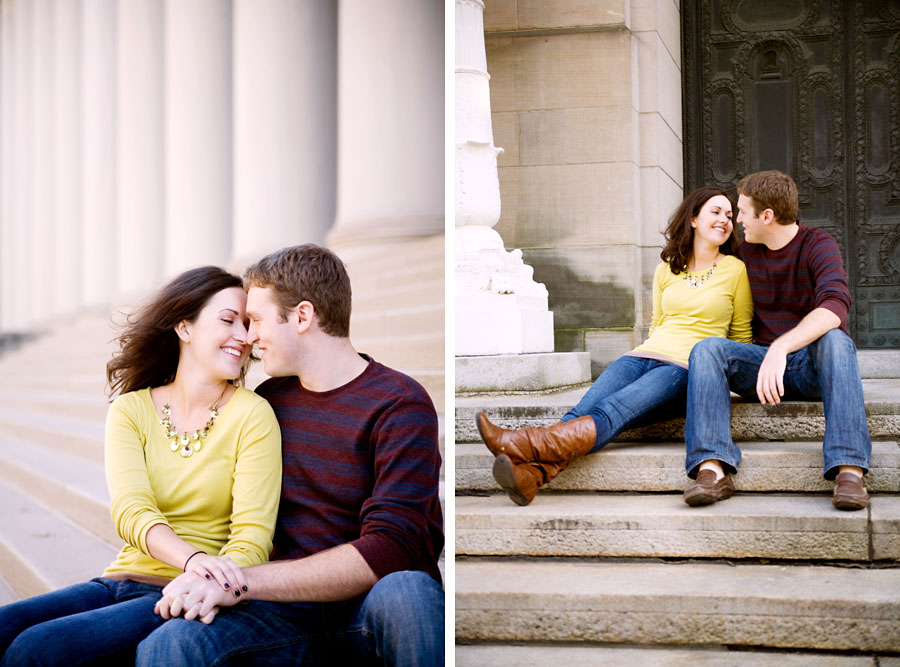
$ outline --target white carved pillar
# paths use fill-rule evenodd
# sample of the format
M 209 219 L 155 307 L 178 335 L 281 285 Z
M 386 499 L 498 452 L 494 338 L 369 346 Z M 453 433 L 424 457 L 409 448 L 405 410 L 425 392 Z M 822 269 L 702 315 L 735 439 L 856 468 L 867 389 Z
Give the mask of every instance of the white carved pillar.
M 132 0 L 119 4 L 117 21 L 119 42 L 117 76 L 118 139 L 117 143 L 118 193 L 118 228 L 117 251 L 119 259 L 117 297 L 130 300 L 143 297 L 158 284 L 162 276 L 164 195 L 163 184 L 163 63 L 162 4 L 157 0 Z
M 338 120 L 338 203 L 335 227 L 329 235 L 329 245 L 338 250 L 362 246 L 380 240 L 412 239 L 444 232 L 444 92 L 443 49 L 434 46 L 443 43 L 444 10 L 442 2 L 394 0 L 340 0 L 338 20 Z
M 303 242 L 324 243 L 325 233 L 334 220 L 335 202 L 337 4 L 332 0 L 269 0 L 262 9 L 256 0 L 234 0 L 234 231 L 233 264 L 240 268 L 278 248 Z
M 112 0 L 84 0 L 82 21 L 82 112 L 83 142 L 82 146 L 83 234 L 81 241 L 82 265 L 82 295 L 84 305 L 91 307 L 106 306 L 111 302 L 115 289 L 117 259 L 116 254 L 116 112 L 116 3 Z
M 15 135 L 13 93 L 15 77 L 16 44 L 14 23 L 15 11 L 13 4 L 5 0 L 0 2 L 0 148 L 0 230 L 0 332 L 12 330 L 14 289 L 12 264 L 13 256 L 12 248 L 14 207 L 13 202 L 15 178 L 14 155 Z
M 230 0 L 167 0 L 164 9 L 165 52 L 164 57 L 165 120 L 164 137 L 164 179 L 166 195 L 165 217 L 164 276 L 205 264 L 224 265 L 230 257 L 232 221 L 232 5 Z
M 492 228 L 500 218 L 500 194 L 496 159 L 501 150 L 494 146 L 490 112 L 489 76 L 487 72 L 483 20 L 484 3 L 480 0 L 456 0 L 456 134 L 456 356 L 515 354 L 553 351 L 553 317 L 547 306 L 548 295 L 544 285 L 533 281 L 533 269 L 523 263 L 521 251 L 506 252 L 502 239 Z
M 54 238 L 51 245 L 56 271 L 53 286 L 54 314 L 70 314 L 77 311 L 81 304 L 82 265 L 80 248 L 82 241 L 82 199 L 81 182 L 77 175 L 80 171 L 82 162 L 81 143 L 82 113 L 81 62 L 82 58 L 81 41 L 82 0 L 55 0 L 55 99 L 54 116 L 55 138 L 55 199 L 57 212 Z

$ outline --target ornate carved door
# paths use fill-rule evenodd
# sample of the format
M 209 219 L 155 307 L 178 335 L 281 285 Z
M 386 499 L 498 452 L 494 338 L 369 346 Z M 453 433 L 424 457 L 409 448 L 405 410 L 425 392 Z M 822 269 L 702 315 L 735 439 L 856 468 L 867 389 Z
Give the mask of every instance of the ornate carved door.
M 718 184 L 733 192 L 741 176 L 763 169 L 780 169 L 792 175 L 800 191 L 800 220 L 805 224 L 826 228 L 840 243 L 854 299 L 849 325 L 859 348 L 900 348 L 900 0 L 869 0 L 865 2 L 830 0 L 702 0 L 682 3 L 682 65 L 684 89 L 685 183 L 688 190 L 703 184 Z

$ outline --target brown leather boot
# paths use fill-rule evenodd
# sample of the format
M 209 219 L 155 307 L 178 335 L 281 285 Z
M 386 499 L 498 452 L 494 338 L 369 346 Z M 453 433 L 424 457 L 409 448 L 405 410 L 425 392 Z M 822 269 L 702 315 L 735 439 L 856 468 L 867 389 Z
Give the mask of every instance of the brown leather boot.
M 521 463 L 515 466 L 507 455 L 502 454 L 495 458 L 492 471 L 494 478 L 498 483 L 508 494 L 511 500 L 521 506 L 528 505 L 534 498 L 539 487 L 543 480 L 543 474 L 535 465 Z
M 588 415 L 569 422 L 560 422 L 548 427 L 527 427 L 515 430 L 502 429 L 491 423 L 483 413 L 477 413 L 476 422 L 482 438 L 489 449 L 496 457 L 493 469 L 494 477 L 515 503 L 522 505 L 530 503 L 539 487 L 548 483 L 577 458 L 589 452 L 594 446 L 596 439 L 596 428 L 592 418 Z

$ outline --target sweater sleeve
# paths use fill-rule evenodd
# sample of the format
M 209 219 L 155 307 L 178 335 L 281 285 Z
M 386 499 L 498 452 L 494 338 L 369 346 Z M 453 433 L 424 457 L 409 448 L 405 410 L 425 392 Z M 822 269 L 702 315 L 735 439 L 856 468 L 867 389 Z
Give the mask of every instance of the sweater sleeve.
M 752 294 L 745 265 L 741 263 L 736 282 L 733 300 L 733 313 L 727 337 L 732 340 L 745 343 L 753 343 L 752 329 L 753 307 Z
M 839 317 L 841 328 L 846 326 L 851 299 L 848 284 L 848 279 L 844 269 L 839 247 L 831 235 L 822 233 L 811 245 L 809 259 L 809 269 L 813 282 L 815 298 L 815 307 L 829 310 Z
M 271 406 L 261 399 L 249 415 L 240 434 L 233 478 L 232 495 L 233 503 L 228 540 L 220 551 L 220 555 L 227 555 L 242 568 L 266 562 L 272 549 L 272 540 L 279 503 L 282 475 L 281 448 L 281 435 L 278 423 Z
M 394 404 L 377 422 L 374 439 L 374 467 L 375 481 L 372 496 L 364 502 L 361 511 L 361 532 L 359 538 L 351 542 L 379 578 L 394 572 L 413 568 L 420 554 L 429 546 L 429 517 L 439 499 L 438 494 L 441 459 L 438 447 L 437 417 L 430 400 L 426 395 Z
M 170 525 L 159 509 L 151 486 L 144 453 L 144 441 L 133 394 L 127 394 L 117 398 L 110 407 L 107 415 L 105 437 L 105 471 L 111 499 L 111 514 L 119 536 L 128 544 L 145 554 L 150 555 L 146 543 L 146 535 L 150 528 L 157 524 Z

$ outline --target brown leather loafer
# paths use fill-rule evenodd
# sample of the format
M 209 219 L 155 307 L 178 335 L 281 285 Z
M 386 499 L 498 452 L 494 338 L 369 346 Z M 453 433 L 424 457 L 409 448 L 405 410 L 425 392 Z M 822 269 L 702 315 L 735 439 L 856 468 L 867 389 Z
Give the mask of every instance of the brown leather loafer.
M 835 480 L 835 484 L 832 501 L 834 507 L 840 510 L 853 511 L 866 508 L 869 504 L 869 497 L 862 478 L 851 472 L 843 472 L 838 474 Z
M 698 506 L 707 505 L 728 498 L 733 494 L 734 486 L 731 475 L 727 474 L 720 480 L 716 481 L 716 474 L 711 469 L 700 470 L 693 485 L 684 491 L 684 501 L 691 506 Z

